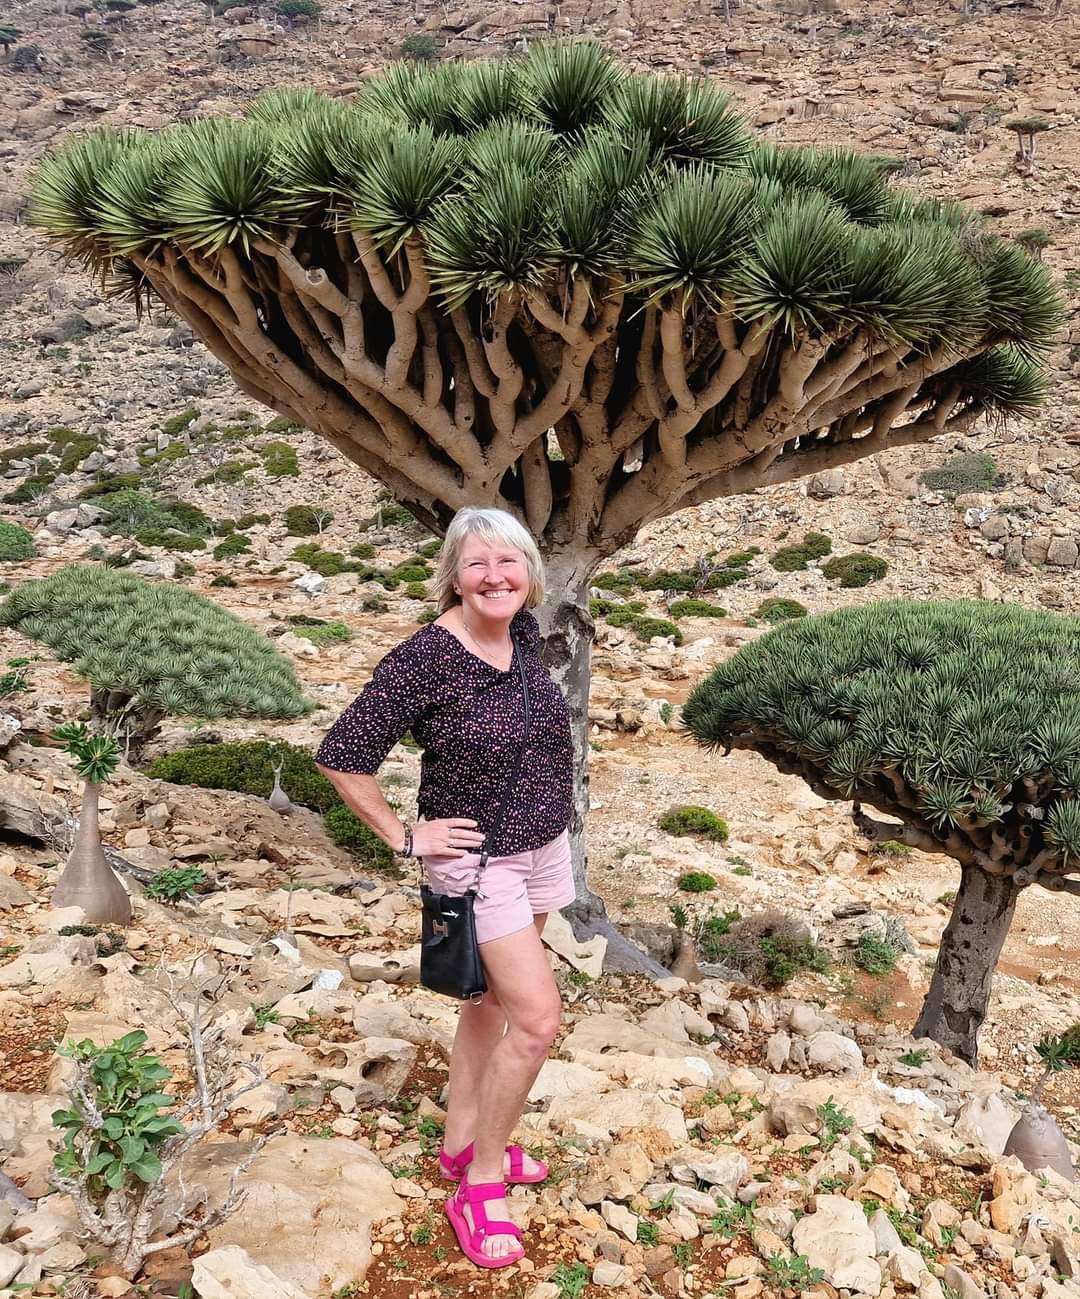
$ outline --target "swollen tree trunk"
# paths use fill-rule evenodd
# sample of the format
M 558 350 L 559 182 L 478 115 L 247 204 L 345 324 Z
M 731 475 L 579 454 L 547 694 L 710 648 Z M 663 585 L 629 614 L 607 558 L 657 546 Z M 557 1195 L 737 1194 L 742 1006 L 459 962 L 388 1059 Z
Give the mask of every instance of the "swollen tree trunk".
M 107 862 L 101 843 L 98 819 L 99 784 L 85 782 L 82 805 L 76 833 L 67 862 L 52 895 L 52 906 L 56 908 L 71 906 L 81 906 L 89 923 L 127 925 L 131 919 L 131 904 L 127 893 Z
M 913 1035 L 935 1040 L 973 1066 L 977 1057 L 977 1035 L 988 1008 L 993 973 L 1009 929 L 1020 888 L 1009 875 L 994 876 L 975 865 L 965 865 L 951 917 L 941 942 L 929 991 Z
M 631 943 L 609 922 L 603 901 L 588 884 L 585 821 L 589 806 L 588 777 L 588 714 L 593 622 L 588 610 L 588 586 L 603 558 L 601 553 L 577 551 L 545 555 L 545 565 L 549 599 L 536 613 L 544 638 L 542 658 L 554 681 L 563 691 L 570 709 L 574 748 L 573 805 L 569 829 L 576 893 L 576 901 L 563 911 L 578 938 L 584 940 L 598 934 L 608 939 L 603 968 L 610 971 L 640 973 L 659 978 L 671 973 Z

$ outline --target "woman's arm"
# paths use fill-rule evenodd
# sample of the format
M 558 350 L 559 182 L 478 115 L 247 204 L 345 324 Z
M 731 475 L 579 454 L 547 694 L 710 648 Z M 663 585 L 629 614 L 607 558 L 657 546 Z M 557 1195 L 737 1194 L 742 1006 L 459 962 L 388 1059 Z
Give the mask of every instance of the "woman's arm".
M 350 773 L 335 770 L 316 763 L 316 767 L 333 785 L 347 806 L 396 853 L 401 853 L 405 844 L 405 828 L 398 816 L 387 802 L 374 776 L 368 774 Z

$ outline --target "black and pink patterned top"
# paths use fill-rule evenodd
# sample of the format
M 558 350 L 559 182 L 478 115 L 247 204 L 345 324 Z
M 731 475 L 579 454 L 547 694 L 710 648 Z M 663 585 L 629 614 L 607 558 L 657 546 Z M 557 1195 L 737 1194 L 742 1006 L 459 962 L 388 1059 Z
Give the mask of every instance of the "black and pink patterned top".
M 387 653 L 376 666 L 368 684 L 328 731 L 315 757 L 322 766 L 343 772 L 374 774 L 394 744 L 409 730 L 423 751 L 418 809 L 425 819 L 456 817 L 476 819 L 480 832 L 488 833 L 524 732 L 523 700 L 516 665 L 504 673 L 469 651 L 450 630 L 431 622 Z M 531 721 L 529 738 L 514 791 L 510 796 L 498 835 L 486 846 L 493 857 L 532 851 L 555 839 L 568 826 L 572 804 L 573 752 L 569 713 L 563 694 L 551 678 L 539 656 L 540 634 L 535 617 L 523 608 L 510 623 L 522 649 L 530 696 Z

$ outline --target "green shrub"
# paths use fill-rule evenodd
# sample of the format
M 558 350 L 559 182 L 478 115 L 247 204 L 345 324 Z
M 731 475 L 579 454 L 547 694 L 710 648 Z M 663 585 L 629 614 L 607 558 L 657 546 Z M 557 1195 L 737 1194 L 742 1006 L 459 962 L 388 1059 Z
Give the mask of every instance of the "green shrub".
M 145 887 L 146 896 L 163 901 L 176 901 L 191 894 L 206 881 L 205 873 L 199 866 L 190 865 L 182 867 L 165 868 L 157 872 L 153 878 Z
M 880 580 L 886 575 L 888 568 L 887 562 L 879 557 L 864 553 L 854 553 L 844 556 L 838 556 L 831 559 L 823 566 L 822 571 L 825 577 L 830 580 L 838 580 L 841 588 L 858 588 Z
M 418 600 L 426 600 L 428 597 L 428 592 L 425 583 L 421 582 L 411 582 L 406 584 L 404 594 L 407 598 Z
M 228 485 L 234 485 L 241 481 L 249 470 L 256 467 L 254 461 L 227 461 L 208 474 L 202 476 L 196 480 L 195 486 L 202 486 L 213 483 L 220 483 Z
M 692 836 L 720 843 L 727 842 L 729 835 L 729 828 L 727 822 L 706 808 L 693 805 L 679 805 L 671 808 L 660 817 L 657 824 L 660 829 L 675 836 Z
M 668 607 L 668 612 L 673 618 L 690 617 L 710 617 L 721 618 L 727 616 L 727 611 L 723 608 L 701 599 L 684 599 L 672 602 Z
M 136 472 L 121 474 L 103 474 L 92 483 L 80 490 L 78 494 L 78 499 L 91 499 L 127 490 L 137 491 L 143 477 Z
M 710 873 L 699 871 L 691 871 L 683 874 L 678 878 L 677 883 L 678 888 L 687 892 L 703 892 L 710 891 L 717 886 L 717 881 Z
M 206 537 L 212 530 L 212 520 L 197 507 L 174 498 L 154 498 L 131 488 L 124 488 L 99 497 L 97 507 L 104 513 L 99 525 L 105 532 L 115 535 L 133 536 L 141 532 L 166 533 L 172 531 Z
M 728 948 L 721 940 L 727 935 L 732 925 L 742 917 L 737 908 L 718 914 L 711 914 L 702 921 L 695 934 L 697 949 L 707 962 L 720 962 L 728 953 Z
M 144 529 L 135 533 L 135 538 L 141 545 L 154 546 L 187 553 L 204 549 L 207 543 L 203 537 L 172 531 L 157 529 Z
M 768 986 L 782 986 L 804 970 L 826 974 L 832 966 L 826 951 L 809 941 L 800 941 L 782 934 L 760 939 L 760 948 L 765 968 L 765 981 Z
M 60 458 L 60 472 L 70 473 L 76 470 L 79 463 L 99 447 L 99 439 L 91 434 L 79 433 L 67 427 L 60 426 L 46 431 L 45 437 L 49 439 L 51 454 Z
M 750 575 L 748 569 L 736 567 L 734 568 L 725 568 L 710 575 L 706 586 L 708 590 L 726 589 L 740 581 L 748 579 Z
M 632 625 L 639 640 L 646 642 L 655 636 L 666 637 L 673 637 L 676 645 L 681 645 L 683 641 L 682 633 L 675 623 L 661 618 L 642 616 L 637 616 Z
M 618 572 L 606 572 L 598 574 L 592 579 L 591 585 L 602 590 L 610 590 L 622 594 L 628 594 L 635 589 L 636 584 L 634 576 L 630 570 L 625 569 Z
M 272 441 L 263 448 L 261 453 L 265 472 L 271 477 L 298 477 L 300 473 L 296 451 L 289 443 L 281 441 Z
M 439 616 L 439 610 L 433 607 L 430 607 L 420 612 L 416 617 L 416 622 L 420 624 L 427 624 L 435 621 Z
M 352 639 L 352 632 L 345 624 L 338 622 L 317 624 L 301 624 L 294 627 L 295 634 L 304 637 L 319 646 L 335 642 L 345 642 Z
M 420 558 L 424 560 L 432 560 L 438 558 L 442 548 L 442 541 L 436 538 L 418 547 L 417 553 Z
M 265 429 L 267 433 L 274 435 L 296 434 L 303 431 L 303 426 L 283 416 L 276 416 L 268 422 Z
M 309 536 L 319 534 L 321 521 L 324 528 L 333 516 L 325 511 L 309 505 L 295 505 L 287 508 L 285 512 L 286 533 L 290 536 Z
M 162 422 L 161 431 L 172 438 L 183 432 L 200 414 L 197 408 L 191 406 Z
M 429 61 L 434 58 L 439 48 L 438 43 L 432 36 L 423 34 L 411 34 L 402 41 L 399 50 L 403 58 L 420 61 Z
M 638 587 L 644 591 L 670 591 L 690 592 L 694 591 L 697 585 L 697 579 L 690 573 L 683 571 L 660 569 L 641 574 L 638 580 Z
M 218 559 L 230 558 L 248 551 L 252 547 L 250 538 L 242 534 L 234 534 L 227 537 L 213 549 L 213 558 Z
M 432 576 L 429 566 L 422 562 L 418 563 L 407 561 L 391 570 L 394 576 L 405 582 L 423 582 Z
M 229 574 L 221 574 L 213 577 L 208 584 L 212 587 L 225 588 L 234 588 L 238 585 L 235 579 Z
M 932 490 L 937 491 L 951 498 L 963 494 L 989 491 L 1004 485 L 1005 480 L 999 471 L 993 456 L 985 452 L 958 454 L 950 457 L 937 466 L 924 471 L 920 476 L 920 482 Z
M 807 616 L 808 612 L 805 606 L 796 600 L 777 597 L 771 597 L 763 600 L 754 613 L 753 617 L 770 624 L 775 624 L 788 620 Z
M 885 939 L 869 933 L 864 933 L 860 937 L 854 956 L 855 964 L 872 975 L 886 975 L 895 969 L 900 950 Z
M 327 829 L 335 843 L 351 853 L 370 869 L 379 870 L 393 869 L 395 865 L 394 854 L 388 846 L 344 804 L 340 802 L 326 813 L 325 820 Z
M 190 563 L 181 559 L 175 561 L 174 574 L 176 578 L 190 577 L 196 575 L 196 568 Z
M 164 755 L 150 764 L 146 771 L 148 777 L 167 781 L 174 784 L 235 791 L 268 798 L 273 788 L 273 766 L 278 761 L 282 762 L 281 782 L 294 803 L 325 813 L 341 801 L 334 787 L 316 768 L 312 755 L 306 750 L 285 743 L 255 740 L 193 746 Z
M 370 543 L 362 542 L 352 547 L 349 552 L 352 556 L 361 559 L 366 560 L 374 558 L 377 553 L 376 547 Z
M 0 518 L 0 562 L 12 562 L 26 560 L 35 557 L 36 551 L 31 533 L 20 526 Z
M 305 564 L 310 569 L 325 577 L 333 576 L 345 572 L 355 572 L 363 581 L 375 574 L 371 567 L 362 563 L 348 560 L 338 552 L 324 550 L 315 543 L 303 543 L 293 549 L 288 558 Z
M 378 595 L 367 596 L 362 602 L 361 607 L 363 612 L 384 613 L 388 611 L 388 605 L 385 599 Z
M 52 469 L 43 469 L 26 478 L 16 487 L 0 499 L 9 504 L 26 504 L 37 500 L 53 483 L 57 475 L 57 471 Z
M 783 547 L 770 558 L 770 563 L 776 571 L 789 572 L 805 570 L 813 560 L 823 557 L 831 552 L 832 546 L 831 540 L 824 534 L 812 532 L 807 533 L 802 544 Z
M 235 525 L 237 530 L 243 531 L 259 525 L 267 525 L 271 523 L 271 515 L 260 513 L 247 513 L 240 516 L 236 521 Z

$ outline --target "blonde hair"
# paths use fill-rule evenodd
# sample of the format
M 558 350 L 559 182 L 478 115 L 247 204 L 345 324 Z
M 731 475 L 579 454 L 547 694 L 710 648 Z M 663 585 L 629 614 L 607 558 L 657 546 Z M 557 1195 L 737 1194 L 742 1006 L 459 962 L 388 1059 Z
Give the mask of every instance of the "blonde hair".
M 446 532 L 434 581 L 434 593 L 439 611 L 443 612 L 461 602 L 454 585 L 465 542 L 469 536 L 475 535 L 491 545 L 501 545 L 521 551 L 524 555 L 529 585 L 524 607 L 534 608 L 543 603 L 545 592 L 543 563 L 534 539 L 526 528 L 510 513 L 496 508 L 464 507 L 456 513 Z

